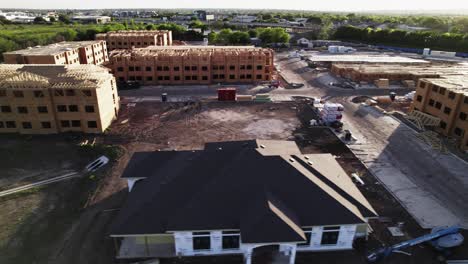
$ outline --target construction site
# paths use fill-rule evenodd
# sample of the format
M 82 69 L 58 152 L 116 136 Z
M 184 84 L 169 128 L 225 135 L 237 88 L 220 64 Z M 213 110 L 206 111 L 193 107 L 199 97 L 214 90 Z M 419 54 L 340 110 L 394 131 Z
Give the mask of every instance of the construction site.
M 3 53 L 3 57 L 6 64 L 50 64 L 61 65 L 65 64 L 69 65 L 78 64 L 90 64 L 99 65 L 108 61 L 108 52 L 106 42 L 101 40 L 95 41 L 72 41 L 55 43 L 45 46 L 40 46 L 30 47 L 26 49 Z
M 163 84 L 167 85 L 176 84 L 200 84 L 223 83 L 247 83 L 271 81 L 274 73 L 273 58 L 274 52 L 270 49 L 258 48 L 251 46 L 176 46 L 164 47 L 153 46 L 146 48 L 138 48 L 126 50 L 116 50 L 110 53 L 110 61 L 106 66 L 110 68 L 119 82 L 135 81 L 145 85 Z
M 172 31 L 160 30 L 128 30 L 124 31 L 113 31 L 105 33 L 96 34 L 95 39 L 98 40 L 106 41 L 108 46 L 109 51 L 117 49 L 124 49 L 139 48 L 151 46 L 170 46 L 173 44 L 172 35 Z

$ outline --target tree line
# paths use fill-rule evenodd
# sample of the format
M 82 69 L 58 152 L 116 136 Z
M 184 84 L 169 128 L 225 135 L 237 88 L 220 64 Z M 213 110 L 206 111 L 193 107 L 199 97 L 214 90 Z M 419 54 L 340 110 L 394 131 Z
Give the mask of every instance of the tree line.
M 340 40 L 356 41 L 374 44 L 383 44 L 398 45 L 408 47 L 426 48 L 465 52 L 468 52 L 468 34 L 452 33 L 441 33 L 433 31 L 416 31 L 412 32 L 393 29 L 379 29 L 365 28 L 363 29 L 351 26 L 344 26 L 337 29 L 333 37 Z

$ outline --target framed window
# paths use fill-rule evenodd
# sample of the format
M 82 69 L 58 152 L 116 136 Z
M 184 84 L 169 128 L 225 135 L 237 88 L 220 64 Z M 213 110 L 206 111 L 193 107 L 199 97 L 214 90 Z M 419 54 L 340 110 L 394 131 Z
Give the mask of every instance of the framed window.
M 430 99 L 428 104 L 431 106 L 434 106 L 435 102 L 433 99 Z
M 420 102 L 422 101 L 422 96 L 420 95 L 418 95 L 416 99 L 419 103 Z
M 187 80 L 187 81 L 191 79 L 191 76 L 185 76 L 185 80 Z
M 202 66 L 202 71 L 208 71 L 208 67 L 206 66 Z
M 118 67 L 117 70 L 119 72 L 123 72 L 124 70 L 124 68 L 122 67 Z
M 213 65 L 212 68 L 214 70 L 218 70 L 219 69 L 218 65 Z
M 42 129 L 43 128 L 47 129 L 51 128 L 51 123 L 49 122 L 41 122 Z
M 129 66 L 129 71 L 135 71 L 135 68 L 133 66 Z
M 54 89 L 54 96 L 60 97 L 64 96 L 64 90 L 60 89 L 56 89 L 55 91 Z
M 24 95 L 23 91 L 13 91 L 14 98 L 15 97 L 20 98 L 24 97 Z
M 95 121 L 89 121 L 87 122 L 88 128 L 97 128 L 97 122 Z
M 0 89 L 0 97 L 6 97 L 6 90 L 4 89 Z
M 88 89 L 84 90 L 81 92 L 86 96 L 91 97 L 92 95 L 92 91 Z
M 70 122 L 67 120 L 61 120 L 60 123 L 61 127 L 67 128 L 70 127 Z
M 171 80 L 170 79 L 170 76 L 164 76 L 164 80 L 167 81 Z
M 191 69 L 192 71 L 196 71 L 197 70 L 197 66 L 192 66 Z
M 10 113 L 11 111 L 11 107 L 9 106 L 1 106 L 0 108 L 1 112 L 6 113 Z
M 464 132 L 463 129 L 459 128 L 460 127 L 455 127 L 454 132 L 455 135 L 459 136 L 463 136 Z
M 22 122 L 22 125 L 23 129 L 32 129 L 32 125 L 31 122 Z
M 60 112 L 66 112 L 67 110 L 66 105 L 57 105 L 57 111 Z
M 141 71 L 141 67 L 140 66 L 136 66 L 135 69 L 135 71 Z
M 263 68 L 263 66 L 261 65 L 257 65 L 257 70 L 262 70 Z
M 148 67 L 147 65 L 146 70 L 148 72 L 150 72 L 152 69 L 152 67 Z
M 219 79 L 219 75 L 217 74 L 216 74 L 211 77 L 214 79 Z
M 441 121 L 439 125 L 441 127 L 439 128 L 445 129 L 447 125 L 444 121 Z
M 185 71 L 189 71 L 190 70 L 190 66 L 185 66 L 184 70 L 185 68 Z
M 193 243 L 193 249 L 196 250 L 210 250 L 211 248 L 211 241 L 210 232 L 193 232 L 193 239 L 192 237 Z
M 156 69 L 157 67 L 157 71 L 162 71 L 162 66 L 157 66 Z
M 235 65 L 230 65 L 230 70 L 235 70 Z
M 467 118 L 467 114 L 463 112 L 460 112 L 459 115 L 459 119 L 464 120 L 468 119 Z
M 146 79 L 147 81 L 151 81 L 154 79 L 150 76 L 147 76 Z
M 174 66 L 174 71 L 180 71 L 180 67 L 176 66 L 175 68 Z
M 439 90 L 439 94 L 444 95 L 445 95 L 445 93 L 446 89 L 444 88 L 440 88 Z
M 448 115 L 451 113 L 451 108 L 447 107 L 444 107 L 444 113 Z
M 230 75 L 229 78 L 231 79 L 235 79 L 235 75 Z
M 136 80 L 139 81 L 143 80 L 142 79 L 142 76 L 136 76 Z
M 37 107 L 38 113 L 48 113 L 48 109 L 47 106 L 39 106 Z
M 16 122 L 14 121 L 7 121 L 5 122 L 6 128 L 16 128 Z
M 247 65 L 247 70 L 252 70 L 253 66 L 252 68 L 252 65 Z
M 455 93 L 453 92 L 449 92 L 448 94 L 448 98 L 453 100 L 454 98 L 455 100 Z
M 65 89 L 66 96 L 75 96 L 75 91 L 71 89 L 67 89 L 66 91 Z
M 246 77 L 248 79 L 252 79 L 252 75 L 251 74 L 247 74 Z
M 306 241 L 302 243 L 299 243 L 298 246 L 302 246 L 307 247 L 311 245 L 311 238 L 312 228 L 304 228 L 303 230 L 306 237 Z
M 208 80 L 208 76 L 202 76 L 202 80 L 206 80 L 204 81 Z
M 0 121 L 0 128 L 4 128 L 4 122 L 2 121 Z
M 432 88 L 433 93 L 434 92 L 438 92 L 438 86 L 435 86 L 435 84 Z
M 332 226 L 330 227 L 324 227 L 323 229 L 321 241 L 321 245 L 336 245 L 338 241 L 340 227 L 338 226 Z
M 468 104 L 468 96 L 465 96 L 464 99 L 464 104 Z
M 18 113 L 25 114 L 29 113 L 28 112 L 28 111 L 27 107 L 21 106 L 19 107 L 17 107 Z
M 441 109 L 442 105 L 440 102 L 436 102 L 435 104 L 435 108 L 440 109 Z
M 74 127 L 81 127 L 81 123 L 80 120 L 72 120 L 71 122 L 71 126 Z
M 37 90 L 32 93 L 34 93 L 34 97 L 39 98 L 44 97 L 44 95 L 43 91 L 39 91 Z
M 239 249 L 240 247 L 240 235 L 238 231 L 223 231 L 222 234 L 222 248 L 225 249 Z
M 176 81 L 180 81 L 180 76 L 174 76 L 174 80 Z

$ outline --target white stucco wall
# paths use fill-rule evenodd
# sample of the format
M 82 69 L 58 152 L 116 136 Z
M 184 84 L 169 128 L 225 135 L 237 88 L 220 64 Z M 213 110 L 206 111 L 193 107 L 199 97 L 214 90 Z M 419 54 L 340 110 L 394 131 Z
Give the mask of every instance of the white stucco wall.
M 311 242 L 310 246 L 298 246 L 297 249 L 299 251 L 318 251 L 335 250 L 339 250 L 352 249 L 353 242 L 355 237 L 356 229 L 356 225 L 344 225 L 340 227 L 338 241 L 336 245 L 321 245 L 322 236 L 323 232 L 323 227 L 321 226 L 312 228 L 311 238 Z

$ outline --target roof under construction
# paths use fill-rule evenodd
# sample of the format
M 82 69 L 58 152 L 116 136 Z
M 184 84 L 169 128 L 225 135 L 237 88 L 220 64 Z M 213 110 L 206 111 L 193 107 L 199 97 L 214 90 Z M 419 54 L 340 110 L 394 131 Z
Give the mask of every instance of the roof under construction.
M 30 47 L 25 49 L 7 52 L 3 54 L 15 54 L 33 56 L 37 56 L 56 55 L 65 52 L 74 50 L 91 45 L 96 44 L 101 42 L 101 40 L 94 41 L 66 41 L 52 44 L 45 46 L 40 46 Z
M 115 50 L 111 52 L 111 57 L 127 57 L 140 56 L 147 57 L 170 56 L 174 56 L 178 57 L 185 56 L 208 56 L 219 53 L 226 55 L 238 55 L 248 53 L 251 55 L 258 55 L 271 52 L 271 50 L 262 48 L 258 48 L 253 46 L 150 46 L 143 48 L 136 48 L 128 50 Z
M 315 55 L 308 57 L 308 60 L 312 62 L 330 62 L 335 63 L 333 62 L 354 63 L 419 63 L 417 64 L 424 63 L 429 63 L 428 61 L 406 57 L 399 56 L 379 55 L 361 55 L 342 54 L 338 55 Z
M 124 36 L 129 36 L 127 37 L 134 36 L 145 36 L 157 35 L 171 32 L 167 30 L 122 30 L 120 31 L 112 31 L 105 33 L 96 34 L 96 38 L 105 37 Z
M 109 80 L 113 77 L 106 68 L 94 65 L 31 65 L 9 64 L 0 65 L 0 88 L 27 88 L 54 88 L 95 89 L 99 88 L 101 83 Z
M 427 64 L 417 65 L 395 64 L 334 64 L 333 67 L 338 68 L 349 71 L 354 71 L 358 72 L 362 74 L 410 74 L 415 76 L 433 74 L 442 76 L 451 75 L 468 75 L 468 65 L 464 64 Z
M 427 78 L 421 79 L 425 81 L 444 88 L 455 93 L 460 93 L 466 95 L 464 96 L 468 96 L 468 75 L 463 75 L 465 76 L 445 76 L 442 78 Z

